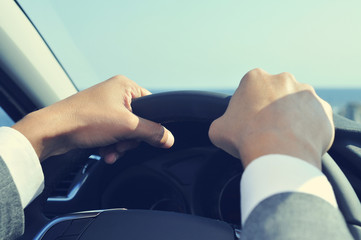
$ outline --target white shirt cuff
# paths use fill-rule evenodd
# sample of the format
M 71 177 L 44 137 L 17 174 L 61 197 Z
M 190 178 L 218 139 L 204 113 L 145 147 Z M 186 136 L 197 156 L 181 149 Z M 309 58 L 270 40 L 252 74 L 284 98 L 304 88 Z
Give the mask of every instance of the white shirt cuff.
M 291 156 L 276 154 L 270 154 L 258 158 L 248 165 L 243 174 L 240 187 L 241 189 L 241 202 L 242 226 L 251 212 L 261 201 L 276 194 L 286 192 L 299 192 L 311 194 L 319 197 L 327 201 L 336 208 L 337 204 L 332 187 L 323 173 L 319 169 L 303 160 Z
M 0 127 L 0 156 L 7 166 L 18 190 L 23 208 L 24 208 L 41 193 L 44 187 L 44 178 L 40 162 L 34 149 L 28 139 L 15 129 L 7 127 Z

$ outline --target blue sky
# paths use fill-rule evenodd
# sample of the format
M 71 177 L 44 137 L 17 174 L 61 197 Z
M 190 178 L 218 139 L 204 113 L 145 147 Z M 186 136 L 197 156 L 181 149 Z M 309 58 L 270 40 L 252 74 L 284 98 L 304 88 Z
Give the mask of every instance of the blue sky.
M 361 13 L 361 1 L 357 0 L 305 0 L 301 1 L 285 0 L 255 0 L 251 1 L 233 0 L 182 0 L 158 0 L 154 1 L 138 0 L 90 0 L 61 0 L 19 0 L 21 5 L 37 27 L 80 90 L 117 74 L 123 74 L 145 87 L 152 89 L 204 89 L 233 88 L 237 86 L 242 76 L 250 69 L 260 67 L 271 73 L 287 71 L 293 73 L 299 81 L 308 83 L 316 87 L 361 87 Z

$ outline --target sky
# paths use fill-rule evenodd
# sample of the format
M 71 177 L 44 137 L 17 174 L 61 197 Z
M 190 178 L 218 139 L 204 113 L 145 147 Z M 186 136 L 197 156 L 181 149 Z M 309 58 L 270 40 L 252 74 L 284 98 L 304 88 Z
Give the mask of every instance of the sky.
M 157 0 L 153 1 L 139 0 L 90 0 L 18 0 L 21 6 L 33 22 L 78 88 L 83 89 L 117 74 L 128 76 L 140 85 L 149 89 L 216 89 L 235 88 L 244 74 L 253 68 L 260 67 L 271 73 L 292 72 L 299 81 L 318 87 L 337 88 L 350 88 L 361 87 L 361 0 L 304 0 L 300 1 L 290 0 L 221 0 Z

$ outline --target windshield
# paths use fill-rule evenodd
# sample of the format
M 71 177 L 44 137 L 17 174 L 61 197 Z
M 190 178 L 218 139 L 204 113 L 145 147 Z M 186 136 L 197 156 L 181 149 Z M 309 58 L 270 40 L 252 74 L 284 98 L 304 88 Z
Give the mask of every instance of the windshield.
M 311 0 L 297 1 L 281 0 L 275 1 L 261 0 L 253 1 L 231 0 L 218 1 L 170 0 L 111 0 L 107 1 L 97 0 L 88 1 L 82 0 L 18 0 L 20 5 L 39 31 L 74 83 L 80 90 L 118 74 L 124 75 L 132 79 L 142 86 L 152 90 L 204 89 L 230 92 L 236 88 L 242 76 L 251 69 L 260 67 L 271 73 L 292 72 L 299 81 L 308 83 L 319 89 L 332 88 L 352 88 L 345 96 L 350 101 L 360 101 L 361 75 L 359 68 L 361 61 L 361 1 L 357 0 Z M 332 105 L 340 105 L 340 99 L 325 97 Z

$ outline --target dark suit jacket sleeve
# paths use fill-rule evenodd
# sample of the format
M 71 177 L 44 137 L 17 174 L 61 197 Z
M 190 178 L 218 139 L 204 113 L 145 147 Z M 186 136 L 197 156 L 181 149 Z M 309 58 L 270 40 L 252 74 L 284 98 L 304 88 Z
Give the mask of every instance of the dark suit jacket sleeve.
M 0 156 L 0 239 L 8 239 L 6 240 L 14 239 L 22 235 L 24 230 L 24 215 L 19 194 L 17 188 L 9 171 L 6 165 Z
M 344 219 L 339 210 L 334 207 L 324 200 L 312 195 L 304 193 L 289 192 L 274 195 L 266 199 L 254 208 L 245 223 L 242 232 L 242 240 L 257 239 L 267 240 L 269 239 L 276 240 L 304 239 L 311 240 L 315 239 L 340 240 L 344 240 L 353 239 L 347 227 Z

